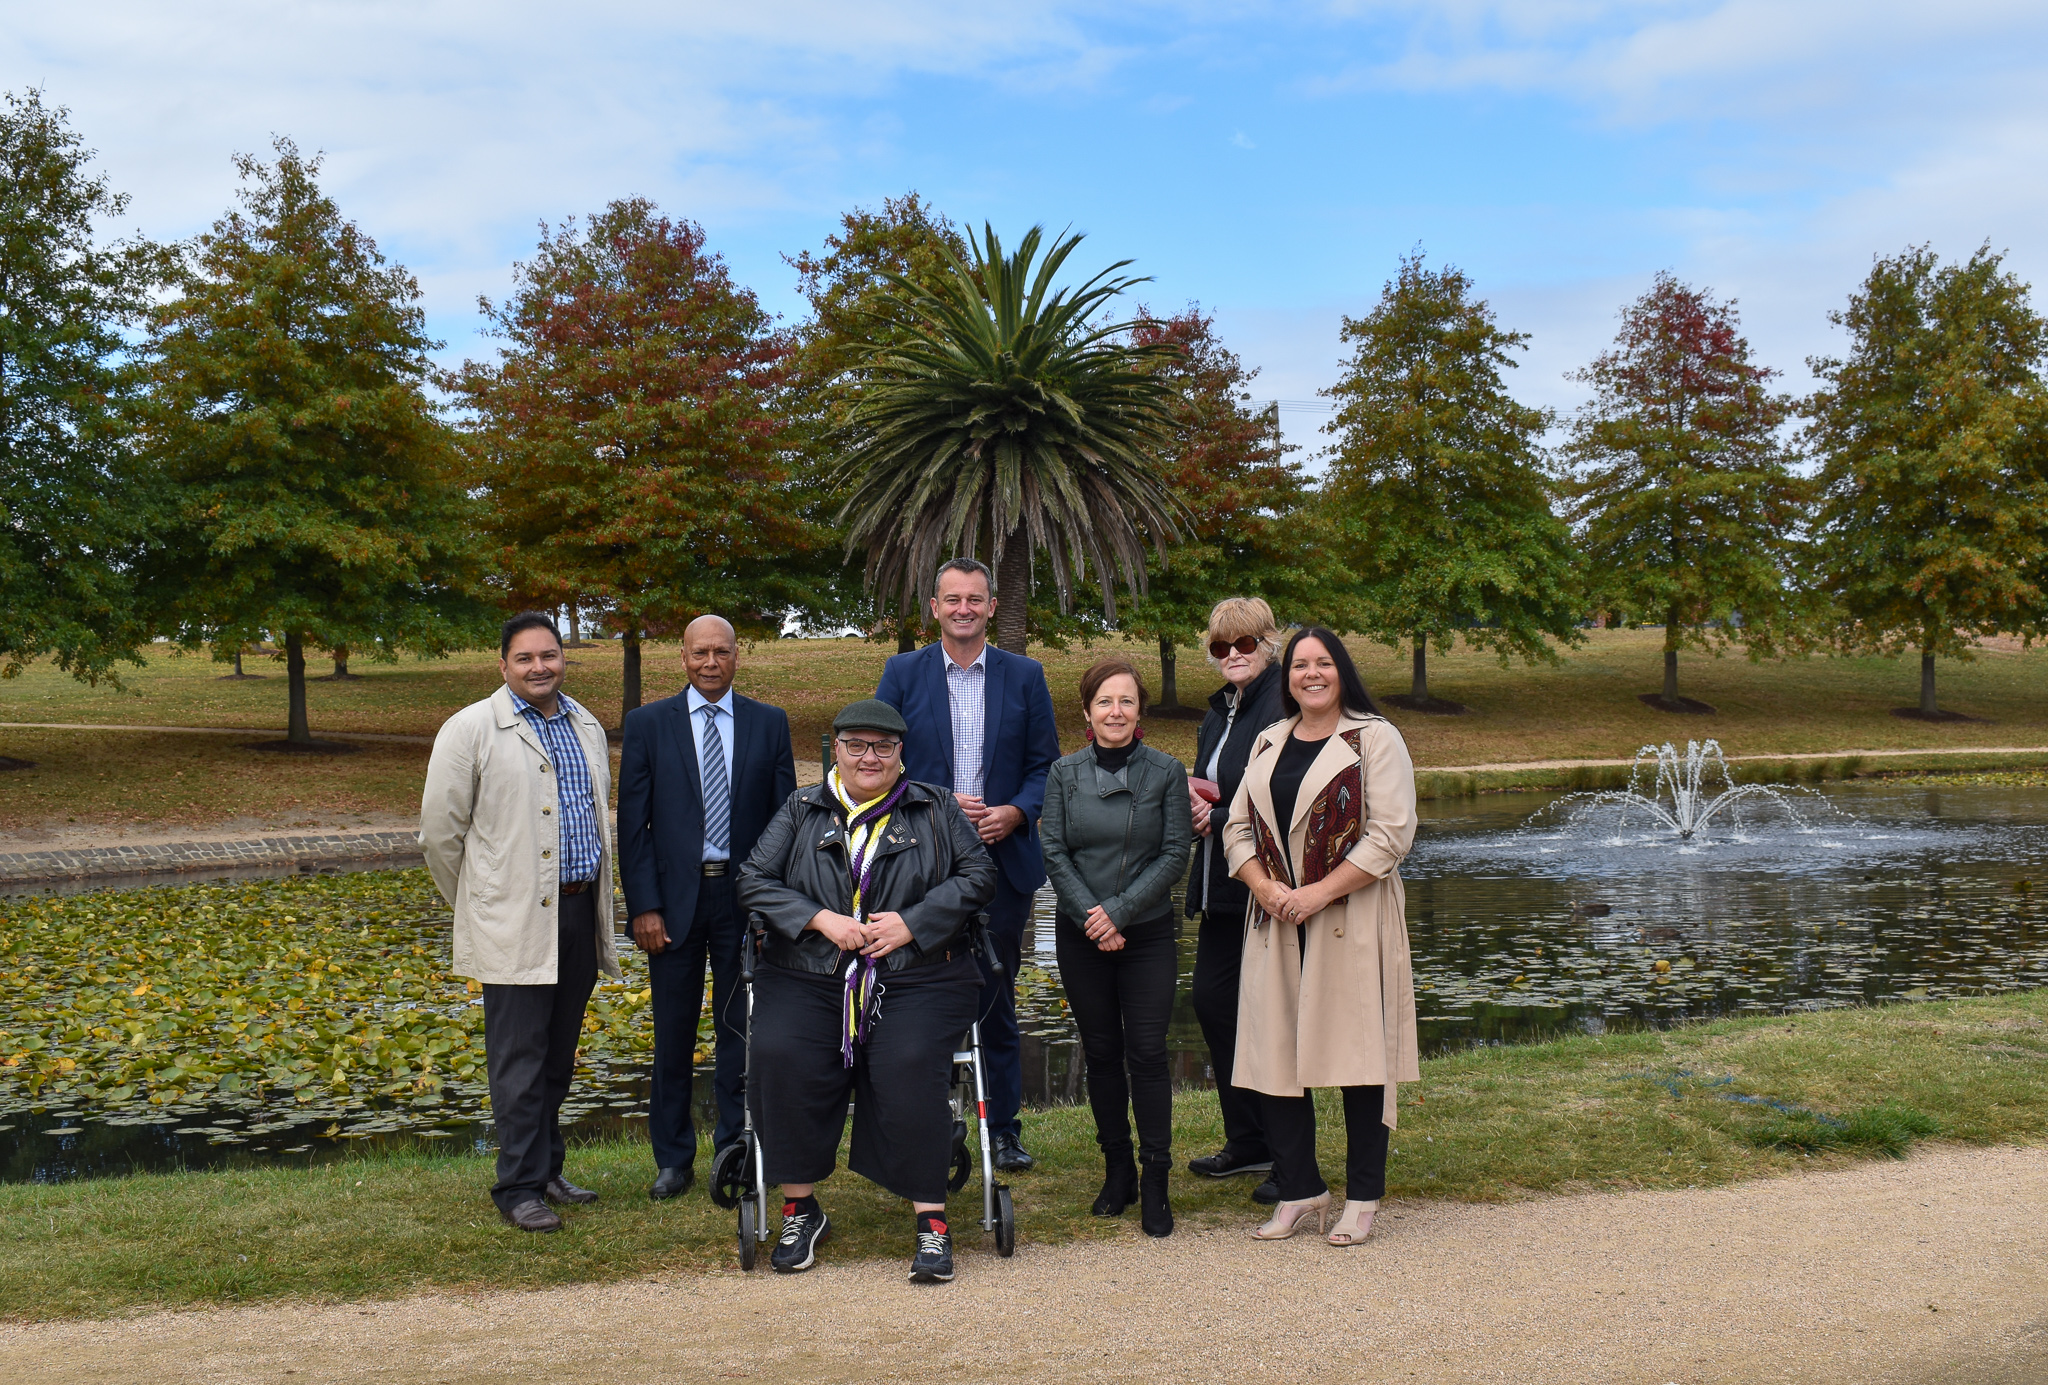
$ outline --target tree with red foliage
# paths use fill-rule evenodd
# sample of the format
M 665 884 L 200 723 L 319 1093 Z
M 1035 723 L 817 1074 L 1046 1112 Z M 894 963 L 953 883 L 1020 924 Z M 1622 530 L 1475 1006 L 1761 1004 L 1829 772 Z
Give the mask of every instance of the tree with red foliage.
M 1327 596 L 1344 576 L 1321 553 L 1316 520 L 1301 508 L 1307 488 L 1298 464 L 1288 460 L 1273 410 L 1254 410 L 1248 388 L 1255 375 L 1216 335 L 1213 316 L 1192 305 L 1170 318 L 1155 320 L 1141 308 L 1133 341 L 1147 351 L 1164 348 L 1153 371 L 1171 385 L 1170 434 L 1159 460 L 1169 486 L 1189 510 L 1188 538 L 1172 547 L 1170 565 L 1152 559 L 1146 594 L 1136 600 L 1119 626 L 1125 636 L 1157 640 L 1162 668 L 1161 711 L 1178 709 L 1175 646 L 1199 642 L 1214 603 L 1229 596 L 1262 596 L 1288 621 L 1328 620 Z
M 544 608 L 575 600 L 624 637 L 624 711 L 641 702 L 640 649 L 643 636 L 675 631 L 704 611 L 724 614 L 744 632 L 773 635 L 804 594 L 784 566 L 789 555 L 824 542 L 798 511 L 788 481 L 780 403 L 792 345 L 748 290 L 735 284 L 696 223 L 664 217 L 645 199 L 616 200 L 579 229 L 573 218 L 541 241 L 532 260 L 516 266 L 513 297 L 480 305 L 504 345 L 495 363 L 468 362 L 449 382 L 473 411 L 467 438 L 511 601 Z
M 1799 633 L 1806 604 L 1790 580 L 1801 555 L 1801 528 L 1810 487 L 1789 469 L 1790 451 L 1780 435 L 1792 401 L 1768 388 L 1779 372 L 1755 364 L 1734 307 L 1660 272 L 1649 291 L 1622 311 L 1616 346 L 1570 377 L 1594 387 L 1595 397 L 1579 410 L 1564 454 L 1576 468 L 1572 516 L 1589 569 L 1593 601 L 1618 622 L 1664 624 L 1663 691 L 1643 700 L 1669 711 L 1705 709 L 1677 694 L 1677 661 L 1681 648 L 1719 649 L 1740 640 L 1753 659 L 1774 652 Z

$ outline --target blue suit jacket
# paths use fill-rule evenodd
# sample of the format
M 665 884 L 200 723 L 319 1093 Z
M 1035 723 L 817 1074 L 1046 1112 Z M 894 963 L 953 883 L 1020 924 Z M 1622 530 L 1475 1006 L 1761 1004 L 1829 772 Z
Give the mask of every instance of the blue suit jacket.
M 618 852 L 629 918 L 647 911 L 661 912 L 673 946 L 679 946 L 692 927 L 700 884 L 703 841 L 702 789 L 686 692 L 637 708 L 625 716 L 619 789 Z M 789 721 L 783 709 L 734 693 L 730 844 L 732 870 L 747 859 L 768 822 L 796 788 Z
M 1037 828 L 1049 769 L 1060 754 L 1051 698 L 1041 663 L 1002 651 L 991 645 L 987 647 L 983 801 L 991 806 L 1012 805 L 1023 811 L 1027 825 L 991 849 L 1009 885 L 1025 894 L 1036 890 L 1046 879 Z M 895 655 L 887 661 L 875 697 L 900 711 L 910 730 L 904 746 L 905 770 L 912 780 L 953 788 L 953 736 L 943 646 L 935 643 L 913 652 Z

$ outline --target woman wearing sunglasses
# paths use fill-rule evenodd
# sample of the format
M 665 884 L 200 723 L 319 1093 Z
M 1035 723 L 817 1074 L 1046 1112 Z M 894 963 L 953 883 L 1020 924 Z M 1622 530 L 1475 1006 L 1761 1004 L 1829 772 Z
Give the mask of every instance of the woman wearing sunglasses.
M 1230 873 L 1220 831 L 1237 792 L 1256 734 L 1285 716 L 1277 658 L 1283 642 L 1268 602 L 1255 598 L 1230 598 L 1216 604 L 1208 621 L 1207 653 L 1227 681 L 1212 697 L 1198 737 L 1194 774 L 1216 787 L 1198 784 L 1191 800 L 1196 866 L 1186 894 L 1186 913 L 1200 920 L 1190 998 L 1211 1056 L 1225 1135 L 1223 1150 L 1189 1162 L 1190 1172 L 1216 1178 L 1271 1170 L 1271 1155 L 1263 1131 L 1258 1094 L 1232 1085 L 1233 1058 L 1237 1039 L 1239 978 L 1248 892 Z M 1269 1205 L 1279 1198 L 1269 1178 L 1255 1189 L 1254 1198 Z M 1202 790 L 1218 794 L 1215 800 L 1202 797 Z

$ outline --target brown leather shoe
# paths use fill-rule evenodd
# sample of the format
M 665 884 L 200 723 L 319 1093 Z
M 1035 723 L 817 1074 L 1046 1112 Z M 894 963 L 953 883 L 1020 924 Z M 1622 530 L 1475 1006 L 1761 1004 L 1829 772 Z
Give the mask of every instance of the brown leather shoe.
M 599 1198 L 599 1193 L 573 1185 L 563 1177 L 557 1176 L 549 1181 L 545 1189 L 546 1200 L 558 1204 L 587 1204 L 596 1202 Z
M 538 1199 L 522 1202 L 507 1210 L 501 1208 L 501 1216 L 507 1223 L 527 1232 L 543 1233 L 559 1231 L 563 1224 L 559 1215 Z

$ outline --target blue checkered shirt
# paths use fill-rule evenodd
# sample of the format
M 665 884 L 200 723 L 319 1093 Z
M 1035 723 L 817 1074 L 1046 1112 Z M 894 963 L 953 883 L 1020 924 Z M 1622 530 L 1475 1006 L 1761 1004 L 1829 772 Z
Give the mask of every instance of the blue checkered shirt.
M 581 709 L 565 695 L 558 694 L 558 712 L 553 718 L 545 717 L 533 706 L 512 692 L 512 704 L 538 736 L 557 781 L 560 829 L 560 857 L 558 879 L 565 883 L 595 881 L 602 858 L 602 842 L 592 780 L 572 713 Z
M 983 791 L 983 762 L 986 710 L 987 649 L 986 644 L 974 661 L 964 669 L 942 651 L 950 704 L 954 757 L 952 790 L 957 793 L 979 796 Z

